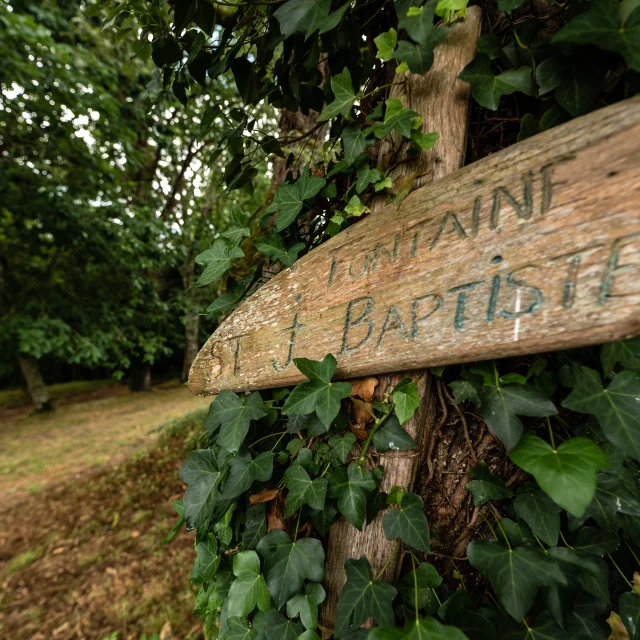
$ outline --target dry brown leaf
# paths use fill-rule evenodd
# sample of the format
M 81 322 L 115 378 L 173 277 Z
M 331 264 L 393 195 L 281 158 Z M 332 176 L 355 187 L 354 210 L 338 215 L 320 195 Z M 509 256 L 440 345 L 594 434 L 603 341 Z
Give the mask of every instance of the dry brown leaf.
M 373 403 L 367 402 L 362 404 L 356 403 L 353 404 L 353 414 L 355 422 L 361 427 L 364 428 L 369 422 L 373 421 Z
M 352 388 L 349 396 L 357 396 L 367 403 L 372 402 L 376 386 L 378 385 L 378 379 L 374 377 L 369 377 L 352 382 Z
M 285 530 L 285 526 L 282 519 L 283 515 L 282 500 L 277 498 L 269 502 L 267 513 L 267 527 L 268 531 L 275 529 Z
M 609 640 L 630 640 L 630 636 L 619 615 L 612 611 L 607 621 L 612 631 L 608 639 Z
M 252 505 L 260 503 L 268 502 L 274 499 L 278 495 L 279 491 L 278 489 L 264 489 L 256 494 L 251 495 L 249 498 L 250 502 Z
M 368 435 L 366 429 L 362 428 L 357 424 L 350 424 L 349 427 L 350 431 L 355 435 L 358 440 L 362 441 L 366 440 Z

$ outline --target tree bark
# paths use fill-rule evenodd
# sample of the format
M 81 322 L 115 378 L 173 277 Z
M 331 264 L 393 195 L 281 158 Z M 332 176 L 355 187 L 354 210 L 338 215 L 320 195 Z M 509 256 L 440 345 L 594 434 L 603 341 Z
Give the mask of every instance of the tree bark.
M 149 391 L 151 390 L 151 366 L 147 363 L 136 363 L 132 365 L 129 378 L 129 389 L 134 392 Z
M 182 382 L 187 382 L 191 365 L 198 353 L 199 349 L 199 314 L 196 308 L 188 308 L 185 313 L 184 319 L 185 327 L 185 343 L 183 365 L 182 374 L 181 378 Z
M 421 154 L 414 160 L 400 164 L 393 177 L 404 176 L 415 177 L 415 187 L 419 187 L 458 170 L 464 163 L 468 117 L 469 86 L 457 79 L 457 75 L 473 57 L 481 23 L 481 10 L 477 7 L 470 7 L 465 20 L 455 25 L 445 42 L 436 48 L 434 66 L 425 76 L 406 73 L 406 83 L 394 88 L 392 94 L 423 117 L 422 130 L 426 132 L 436 131 L 440 133 L 440 139 L 432 150 Z M 346 580 L 343 563 L 349 558 L 358 558 L 365 553 L 376 576 L 389 558 L 390 560 L 381 578 L 394 583 L 400 571 L 403 551 L 395 542 L 386 539 L 382 526 L 382 512 L 360 533 L 342 517 L 332 528 L 329 535 L 325 576 L 325 586 L 327 597 L 322 609 L 323 638 L 328 638 L 335 625 L 337 601 Z M 432 455 L 435 444 L 431 443 L 438 429 L 436 398 L 433 389 L 437 384 L 428 371 L 382 375 L 375 390 L 380 398 L 404 377 L 411 377 L 417 380 L 421 403 L 413 418 L 402 426 L 415 438 L 417 450 L 381 455 L 379 460 L 385 472 L 380 490 L 387 491 L 396 485 L 412 491 L 419 465 L 423 460 L 432 469 L 428 456 Z M 381 148 L 379 156 L 381 160 L 397 147 L 400 140 L 396 138 Z M 371 216 L 380 208 L 380 203 L 373 202 Z
M 20 369 L 26 383 L 28 392 L 36 411 L 45 411 L 52 410 L 53 408 L 46 385 L 41 375 L 38 360 L 30 356 L 21 354 L 18 358 Z

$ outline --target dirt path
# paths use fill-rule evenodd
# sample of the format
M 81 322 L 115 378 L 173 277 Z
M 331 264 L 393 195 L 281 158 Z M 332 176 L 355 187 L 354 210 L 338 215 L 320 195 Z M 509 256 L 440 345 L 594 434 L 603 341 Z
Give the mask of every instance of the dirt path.
M 157 439 L 157 427 L 189 412 L 206 407 L 210 400 L 193 396 L 185 386 L 176 381 L 156 386 L 148 393 L 131 393 L 124 386 L 107 396 L 57 407 L 55 411 L 45 414 L 23 413 L 0 417 L 0 510 L 27 493 L 38 493 L 49 485 L 78 476 L 105 465 L 118 462 L 147 447 Z
M 80 481 L 73 479 L 44 489 L 41 493 L 14 498 L 12 507 L 0 515 L 6 525 L 0 529 L 0 638 L 15 640 L 139 640 L 164 631 L 160 637 L 175 640 L 203 640 L 200 620 L 193 615 L 196 588 L 189 584 L 189 572 L 194 559 L 194 534 L 183 529 L 169 545 L 158 546 L 177 519 L 172 503 L 183 495 L 184 487 L 178 476 L 181 464 L 201 437 L 206 410 L 191 412 L 164 432 L 156 444 L 121 465 L 85 472 Z M 175 388 L 147 396 L 146 412 L 138 408 L 138 398 L 121 399 L 109 412 L 112 420 L 119 415 L 118 429 L 124 428 L 123 413 L 126 407 L 130 428 L 149 420 L 160 424 L 162 412 L 174 410 L 180 403 L 204 405 Z M 93 436 L 103 442 L 99 432 L 110 426 L 101 420 L 85 433 L 88 452 Z M 67 455 L 66 470 L 76 469 Z

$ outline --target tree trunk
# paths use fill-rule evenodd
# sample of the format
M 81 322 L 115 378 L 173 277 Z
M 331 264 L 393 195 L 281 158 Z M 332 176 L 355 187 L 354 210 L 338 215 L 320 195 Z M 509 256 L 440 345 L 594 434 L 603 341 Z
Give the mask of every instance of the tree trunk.
M 41 375 L 38 360 L 29 355 L 20 355 L 18 358 L 20 369 L 26 383 L 28 392 L 36 411 L 47 411 L 53 409 L 47 388 Z
M 147 363 L 136 363 L 132 365 L 129 378 L 129 389 L 134 392 L 147 391 L 151 391 L 151 366 Z
M 187 382 L 191 365 L 198 353 L 199 349 L 199 315 L 197 309 L 193 308 L 188 308 L 185 313 L 184 321 L 185 325 L 185 342 L 183 366 L 181 378 L 182 382 Z
M 434 66 L 425 76 L 406 73 L 406 84 L 394 88 L 392 94 L 423 117 L 423 132 L 438 131 L 441 137 L 432 150 L 421 154 L 413 161 L 402 163 L 394 176 L 415 176 L 415 187 L 419 187 L 458 170 L 464 162 L 468 116 L 469 86 L 456 78 L 462 69 L 473 58 L 476 40 L 481 27 L 481 12 L 478 7 L 468 8 L 466 19 L 454 26 L 446 41 L 436 48 Z M 360 533 L 342 517 L 332 528 L 329 535 L 325 574 L 327 597 L 322 610 L 322 623 L 325 628 L 324 637 L 328 638 L 334 627 L 338 598 L 346 580 L 344 565 L 346 558 L 358 558 L 365 553 L 376 576 L 390 558 L 382 578 L 391 582 L 395 581 L 401 568 L 403 550 L 384 536 L 381 513 Z M 438 419 L 436 399 L 443 392 L 428 371 L 385 375 L 379 378 L 376 393 L 380 398 L 405 376 L 417 379 L 421 403 L 413 418 L 402 426 L 416 439 L 417 450 L 380 455 L 380 463 L 385 469 L 381 490 L 388 491 L 395 485 L 413 490 L 418 469 L 424 463 L 431 470 L 433 466 L 431 460 L 442 425 Z M 383 158 L 400 140 L 394 139 L 391 144 L 383 145 L 379 157 Z M 464 466 L 470 455 L 465 442 L 462 446 L 461 458 Z M 457 536 L 456 531 L 440 531 L 447 536 Z M 373 203 L 371 215 L 376 215 L 377 204 Z M 431 506 L 427 504 L 427 510 L 429 519 Z

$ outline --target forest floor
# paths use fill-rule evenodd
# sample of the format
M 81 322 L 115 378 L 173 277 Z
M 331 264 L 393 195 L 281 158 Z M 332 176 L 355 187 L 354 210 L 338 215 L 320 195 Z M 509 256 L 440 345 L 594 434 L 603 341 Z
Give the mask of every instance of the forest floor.
M 123 461 L 134 453 L 143 450 L 156 440 L 160 425 L 183 415 L 187 412 L 206 407 L 210 401 L 193 396 L 185 386 L 174 380 L 153 386 L 150 393 L 132 393 L 122 383 L 98 386 L 78 396 L 69 397 L 57 403 L 55 411 L 38 414 L 25 407 L 0 409 L 0 509 L 14 502 L 19 495 L 38 493 L 51 483 L 57 483 L 72 477 L 79 477 L 98 467 Z
M 41 484 L 48 475 L 47 486 L 31 494 L 19 490 L 7 495 L 8 487 L 17 488 L 16 481 L 4 475 L 0 516 L 4 525 L 0 530 L 0 638 L 15 640 L 143 640 L 192 640 L 203 638 L 200 623 L 193 614 L 194 590 L 188 579 L 194 556 L 193 535 L 182 530 L 168 546 L 158 545 L 178 519 L 171 504 L 182 496 L 184 489 L 178 469 L 203 432 L 204 402 L 190 397 L 186 389 L 175 387 L 146 394 L 119 395 L 80 405 L 68 405 L 50 424 L 49 431 L 37 421 L 21 423 L 24 452 L 14 442 L 11 455 L 6 450 L 6 425 L 0 456 L 5 469 L 13 456 L 42 460 L 43 467 L 35 474 Z M 142 446 L 148 432 L 169 414 L 195 407 L 203 407 L 163 428 L 153 445 L 145 447 L 122 464 L 113 464 L 115 458 Z M 112 463 L 90 471 L 88 466 L 92 457 Z M 48 447 L 59 452 L 49 456 Z M 21 474 L 31 482 L 34 476 Z

